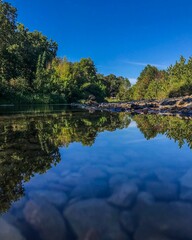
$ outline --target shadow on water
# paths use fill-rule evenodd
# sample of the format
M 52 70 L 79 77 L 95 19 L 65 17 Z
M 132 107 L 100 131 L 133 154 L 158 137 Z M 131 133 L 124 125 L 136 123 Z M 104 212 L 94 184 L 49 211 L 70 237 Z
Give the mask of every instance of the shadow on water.
M 11 108 L 1 109 L 0 120 L 0 210 L 2 216 L 0 220 L 0 239 L 10 239 L 13 235 L 15 239 L 78 239 L 82 240 L 149 239 L 165 240 L 178 239 L 192 239 L 192 232 L 190 224 L 192 220 L 192 162 L 185 160 L 176 164 L 170 161 L 169 165 L 165 165 L 164 160 L 168 163 L 169 156 L 163 158 L 157 150 L 151 156 L 151 149 L 158 149 L 162 154 L 166 152 L 170 153 L 170 159 L 183 156 L 188 160 L 192 143 L 192 120 L 168 116 L 152 115 L 139 115 L 131 116 L 126 113 L 97 112 L 92 113 L 67 106 L 52 106 L 50 107 L 15 109 Z M 127 139 L 137 142 L 137 138 L 143 142 L 132 144 L 126 144 Z M 162 141 L 157 140 L 159 135 L 166 137 Z M 156 142 L 146 141 L 151 139 L 157 139 Z M 175 140 L 176 145 L 167 139 Z

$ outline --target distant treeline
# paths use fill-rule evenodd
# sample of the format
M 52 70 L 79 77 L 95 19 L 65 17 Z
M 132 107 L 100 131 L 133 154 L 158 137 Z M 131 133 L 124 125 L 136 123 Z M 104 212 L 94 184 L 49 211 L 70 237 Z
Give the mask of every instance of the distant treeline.
M 104 76 L 97 73 L 94 63 L 90 58 L 86 58 L 74 63 L 70 62 L 66 59 L 61 59 L 56 56 L 58 47 L 57 43 L 49 39 L 37 31 L 31 32 L 22 24 L 16 24 L 17 14 L 17 10 L 8 3 L 0 0 L 0 101 L 3 102 L 45 103 L 56 102 L 76 102 L 82 100 L 90 100 L 103 101 L 107 98 L 115 97 L 119 99 L 123 99 L 127 96 L 127 92 L 130 87 L 130 83 L 128 79 L 121 77 L 117 77 L 114 75 Z
M 106 76 L 98 74 L 93 61 L 89 58 L 84 58 L 77 62 L 72 63 L 65 58 L 61 59 L 57 57 L 57 51 L 58 47 L 57 43 L 49 39 L 41 33 L 37 31 L 30 32 L 23 24 L 16 23 L 17 17 L 17 9 L 7 2 L 0 0 L 0 103 L 65 103 L 91 101 L 120 101 L 162 98 L 192 94 L 192 57 L 187 62 L 182 56 L 179 62 L 165 70 L 158 70 L 156 67 L 148 65 L 141 73 L 136 84 L 131 87 L 130 81 L 126 78 L 122 77 L 118 77 L 112 74 Z

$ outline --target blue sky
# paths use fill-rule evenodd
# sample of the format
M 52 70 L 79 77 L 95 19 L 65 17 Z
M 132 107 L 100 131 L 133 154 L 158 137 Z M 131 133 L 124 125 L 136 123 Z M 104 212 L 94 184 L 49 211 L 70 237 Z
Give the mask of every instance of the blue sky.
M 94 61 L 99 72 L 106 74 L 112 73 L 128 77 L 133 83 L 146 64 L 151 64 L 163 69 L 172 64 L 182 55 L 187 58 L 192 55 L 192 16 L 191 12 L 192 6 L 192 0 L 53 0 L 7 0 L 15 6 L 18 10 L 18 22 L 22 22 L 31 30 L 38 30 L 59 43 L 59 48 L 58 55 L 62 57 L 66 56 L 69 60 L 74 61 L 84 57 L 91 57 Z

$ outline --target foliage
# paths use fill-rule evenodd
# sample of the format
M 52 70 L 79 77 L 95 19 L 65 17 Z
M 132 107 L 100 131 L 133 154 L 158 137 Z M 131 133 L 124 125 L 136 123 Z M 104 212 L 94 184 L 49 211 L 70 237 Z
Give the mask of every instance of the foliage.
M 180 61 L 176 62 L 175 65 L 171 66 L 166 70 L 159 70 L 155 67 L 148 65 L 141 73 L 136 84 L 129 89 L 129 99 L 137 100 L 146 99 L 161 99 L 171 97 L 183 96 L 192 94 L 192 58 L 189 59 L 187 63 L 185 58 L 181 56 Z
M 94 63 L 91 58 L 82 58 L 80 61 L 72 63 L 65 58 L 61 59 L 57 57 L 57 43 L 49 39 L 41 33 L 37 31 L 30 32 L 23 24 L 17 23 L 17 10 L 9 3 L 0 0 L 0 94 L 0 103 L 63 103 L 95 101 L 101 102 L 106 100 L 111 101 L 120 101 L 150 99 L 161 99 L 165 98 L 192 94 L 192 58 L 189 58 L 188 63 L 183 56 L 175 65 L 171 66 L 166 70 L 158 70 L 156 66 L 147 65 L 141 73 L 136 84 L 132 88 L 128 78 L 118 77 L 113 74 L 106 76 L 98 73 Z
M 97 74 L 98 78 L 101 83 L 102 84 L 103 84 L 105 91 L 106 97 L 110 99 L 123 100 L 127 100 L 128 96 L 128 90 L 129 90 L 131 86 L 130 81 L 126 78 L 121 77 L 123 76 L 117 77 L 113 74 L 107 75 L 109 76 L 103 76 L 105 75 Z
M 0 0 L 0 80 L 0 88 L 1 92 L 0 97 L 1 102 L 33 103 L 74 102 L 83 100 L 85 101 L 89 100 L 104 101 L 109 94 L 120 99 L 125 98 L 126 93 L 130 85 L 129 81 L 126 79 L 116 77 L 115 75 L 99 78 L 93 61 L 89 58 L 84 58 L 77 62 L 69 62 L 66 58 L 60 59 L 56 57 L 57 49 L 57 43 L 49 39 L 37 31 L 31 32 L 22 24 L 16 24 L 17 16 L 17 10 L 8 3 Z

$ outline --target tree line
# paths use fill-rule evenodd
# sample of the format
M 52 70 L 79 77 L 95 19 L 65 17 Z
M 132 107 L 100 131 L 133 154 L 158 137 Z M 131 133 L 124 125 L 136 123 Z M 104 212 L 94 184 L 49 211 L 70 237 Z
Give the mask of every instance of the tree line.
M 190 57 L 188 61 L 182 56 L 181 56 L 179 61 L 172 65 L 166 70 L 158 70 L 155 66 L 147 65 L 141 73 L 138 79 L 136 84 L 130 88 L 128 98 L 131 100 L 154 99 L 162 99 L 171 97 L 175 97 L 187 95 L 192 95 L 192 57 Z
M 122 77 L 118 77 L 113 74 L 106 76 L 99 74 L 92 59 L 88 58 L 83 58 L 77 62 L 70 62 L 66 58 L 62 59 L 57 56 L 58 44 L 37 31 L 32 32 L 22 24 L 17 23 L 17 9 L 9 3 L 0 0 L 0 103 L 65 103 L 95 101 L 121 101 L 151 99 L 161 99 L 169 97 L 188 95 L 192 94 L 192 57 L 188 61 L 183 57 L 173 65 L 166 70 L 159 70 L 156 66 L 147 65 L 141 73 L 135 85 L 131 86 L 130 81 L 126 78 Z
M 57 57 L 57 52 L 58 46 L 56 42 L 49 39 L 41 33 L 37 31 L 30 32 L 23 24 L 16 23 L 17 17 L 17 9 L 10 4 L 1 0 L 0 1 L 0 87 L 0 102 L 9 101 L 45 103 L 56 102 L 73 102 L 89 100 L 103 101 L 107 98 L 111 98 L 115 97 L 120 100 L 126 98 L 130 83 L 128 79 L 122 77 L 118 77 L 112 74 L 108 76 L 98 74 L 93 61 L 89 58 L 84 58 L 77 62 L 72 63 L 65 58 L 61 59 Z

